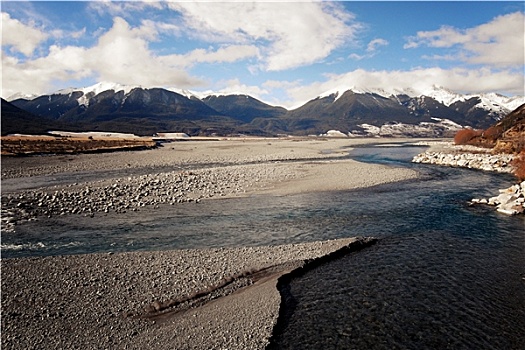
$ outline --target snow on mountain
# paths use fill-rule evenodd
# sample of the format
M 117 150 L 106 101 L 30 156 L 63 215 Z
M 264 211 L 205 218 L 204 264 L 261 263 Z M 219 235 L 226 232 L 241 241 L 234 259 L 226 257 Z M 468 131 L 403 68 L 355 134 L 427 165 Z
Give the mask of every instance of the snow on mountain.
M 388 123 L 378 126 L 367 124 L 362 124 L 358 125 L 362 130 L 354 130 L 348 134 L 354 137 L 358 136 L 377 137 L 400 137 L 410 135 L 416 137 L 440 137 L 445 136 L 449 138 L 464 127 L 448 119 L 432 118 L 435 122 L 421 122 L 418 124 L 392 123 Z
M 376 94 L 386 98 L 397 98 L 400 103 L 398 95 L 406 95 L 412 98 L 430 97 L 446 106 L 450 106 L 456 102 L 463 102 L 473 98 L 479 98 L 480 102 L 475 107 L 484 109 L 502 115 L 507 113 L 515 109 L 525 102 L 525 96 L 517 96 L 509 97 L 494 93 L 468 94 L 457 93 L 438 85 L 434 85 L 424 88 L 420 87 L 416 88 L 385 87 L 338 86 L 326 91 L 318 96 L 318 99 L 335 95 L 334 102 L 341 98 L 345 92 L 351 91 L 357 94 Z M 126 96 L 133 88 L 141 88 L 141 86 L 122 85 L 117 83 L 106 82 L 102 82 L 94 85 L 82 88 L 70 88 L 59 90 L 53 94 L 71 95 L 74 92 L 79 91 L 83 93 L 77 100 L 80 105 L 88 106 L 90 98 L 108 90 L 123 91 Z M 202 100 L 210 96 L 223 96 L 234 95 L 247 96 L 244 92 L 238 91 L 219 92 L 215 91 L 209 91 L 196 92 L 184 89 L 180 89 L 175 87 L 171 87 L 166 90 L 180 94 L 190 99 L 195 98 Z M 12 101 L 18 99 L 32 100 L 40 96 L 18 93 L 9 97 L 6 101 Z
M 66 95 L 78 91 L 82 92 L 86 95 L 92 92 L 93 96 L 108 90 L 114 90 L 115 92 L 124 91 L 125 94 L 129 93 L 132 89 L 136 88 L 140 88 L 140 86 L 123 85 L 116 83 L 105 82 L 101 82 L 94 85 L 82 88 L 68 88 L 57 91 L 55 94 L 59 94 Z
M 423 95 L 431 97 L 447 106 L 449 106 L 456 102 L 463 102 L 473 98 L 477 98 L 481 101 L 474 106 L 476 107 L 502 115 L 506 114 L 514 110 L 525 102 L 525 96 L 518 96 L 508 97 L 500 94 L 494 93 L 466 94 L 461 94 L 453 92 L 445 88 L 434 85 L 431 89 L 424 91 Z
M 339 86 L 323 93 L 318 97 L 322 98 L 334 95 L 336 96 L 334 102 L 338 100 L 346 91 L 351 91 L 357 94 L 376 94 L 388 98 L 399 95 L 407 95 L 411 97 L 419 96 L 414 89 L 410 88 L 383 88 L 364 87 L 354 86 L 350 87 L 346 86 Z
M 32 100 L 38 97 L 39 97 L 39 95 L 29 94 L 24 94 L 19 92 L 10 96 L 5 100 L 9 102 L 12 101 L 19 99 Z
M 480 105 L 485 108 L 488 108 L 493 110 L 499 107 L 505 107 L 507 110 L 511 111 L 515 109 L 524 103 L 525 103 L 525 96 L 521 96 L 507 97 L 499 94 L 493 93 L 486 94 L 480 94 L 479 96 L 481 99 Z
M 525 96 L 515 96 L 507 99 L 506 104 L 508 108 L 512 111 L 513 111 L 525 103 Z
M 334 103 L 346 92 L 351 91 L 357 94 L 376 94 L 386 98 L 391 98 L 400 95 L 405 95 L 415 98 L 420 98 L 424 96 L 430 97 L 446 106 L 449 106 L 456 102 L 463 102 L 473 98 L 479 98 L 480 100 L 476 107 L 495 112 L 499 114 L 505 114 L 515 109 L 525 102 L 525 96 L 518 96 L 508 97 L 495 93 L 465 94 L 457 93 L 440 86 L 434 85 L 430 87 L 421 89 L 407 88 L 398 88 L 394 87 L 386 88 L 366 88 L 354 86 L 352 87 L 346 87 L 340 86 L 329 90 L 318 96 L 322 98 L 335 95 Z
M 426 96 L 430 97 L 443 104 L 449 106 L 455 102 L 460 101 L 464 101 L 470 98 L 460 94 L 456 93 L 450 90 L 440 86 L 432 85 L 430 88 L 422 90 L 417 96 L 418 97 L 422 96 Z
M 173 87 L 167 88 L 168 91 L 174 92 L 181 95 L 186 97 L 189 99 L 193 98 L 202 99 L 200 95 L 200 94 L 197 93 L 186 89 L 181 89 Z
M 216 91 L 206 90 L 208 91 L 199 92 L 197 96 L 201 99 L 204 99 L 208 97 L 214 97 L 235 96 L 244 96 L 248 98 L 250 95 L 246 94 L 245 92 L 237 91 L 239 90 L 223 91 Z M 256 98 L 257 98 L 257 96 L 251 95 Z
M 140 88 L 140 86 L 124 85 L 116 83 L 105 82 L 101 82 L 94 85 L 82 88 L 68 88 L 57 91 L 55 94 L 70 95 L 74 92 L 78 92 L 79 91 L 83 93 L 83 95 L 77 99 L 79 105 L 88 106 L 90 98 L 99 94 L 105 91 L 114 90 L 115 92 L 124 91 L 124 94 L 128 94 L 132 89 L 136 88 Z

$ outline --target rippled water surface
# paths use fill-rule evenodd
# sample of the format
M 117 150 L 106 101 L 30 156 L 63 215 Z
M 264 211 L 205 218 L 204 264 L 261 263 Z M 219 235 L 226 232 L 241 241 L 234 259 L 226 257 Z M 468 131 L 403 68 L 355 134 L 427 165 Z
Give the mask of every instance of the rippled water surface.
M 354 150 L 351 156 L 359 160 L 416 168 L 422 173 L 422 179 L 361 190 L 332 193 L 315 193 L 282 197 L 255 196 L 247 198 L 204 201 L 199 204 L 163 207 L 135 212 L 86 218 L 80 216 L 51 218 L 21 225 L 16 235 L 2 235 L 2 257 L 85 253 L 94 252 L 275 244 L 292 243 L 356 236 L 374 236 L 380 238 L 379 244 L 320 267 L 293 281 L 289 291 L 292 303 L 286 307 L 288 317 L 280 321 L 275 348 L 315 349 L 525 349 L 525 218 L 502 216 L 489 207 L 469 207 L 468 202 L 472 197 L 489 197 L 513 183 L 512 176 L 491 174 L 478 171 L 411 164 L 411 157 L 423 149 L 412 147 L 367 147 Z
M 505 217 L 483 207 L 469 207 L 465 204 L 468 199 L 485 191 L 497 193 L 494 187 L 501 187 L 501 177 L 461 169 L 441 169 L 428 180 L 378 188 L 368 198 L 363 191 L 363 198 L 347 210 L 369 212 L 376 225 L 366 224 L 363 231 L 357 224 L 358 230 L 382 238 L 375 246 L 322 266 L 293 280 L 287 291 L 286 317 L 281 318 L 273 348 L 296 349 L 525 349 L 525 220 L 521 217 Z M 383 161 L 395 163 L 402 161 L 385 153 L 380 156 L 369 150 L 359 150 L 356 155 L 363 160 L 380 161 L 382 155 L 388 157 Z

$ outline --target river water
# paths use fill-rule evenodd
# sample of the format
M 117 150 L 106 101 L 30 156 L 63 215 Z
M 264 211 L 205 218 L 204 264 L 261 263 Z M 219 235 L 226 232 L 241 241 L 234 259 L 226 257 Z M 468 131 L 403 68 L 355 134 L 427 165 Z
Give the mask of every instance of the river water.
M 372 235 L 381 238 L 376 245 L 319 267 L 292 281 L 286 293 L 287 300 L 270 348 L 289 349 L 525 349 L 525 221 L 523 217 L 508 217 L 500 215 L 485 207 L 470 207 L 465 203 L 474 196 L 490 196 L 508 185 L 509 178 L 475 171 L 459 169 L 425 167 L 420 169 L 428 176 L 426 180 L 379 187 L 370 192 L 355 193 L 359 199 L 348 200 L 341 212 L 358 220 L 348 220 L 349 228 L 365 235 Z M 394 149 L 368 149 L 354 151 L 354 157 L 361 160 L 402 165 L 406 160 L 404 153 Z
M 511 176 L 464 169 L 447 168 L 410 163 L 412 156 L 424 149 L 420 147 L 384 146 L 356 148 L 349 156 L 361 161 L 412 167 L 421 172 L 422 179 L 364 189 L 332 193 L 316 193 L 279 197 L 262 196 L 206 201 L 196 204 L 145 209 L 137 213 L 111 214 L 95 219 L 78 216 L 44 219 L 19 225 L 16 235 L 2 235 L 2 257 L 12 257 L 118 251 L 153 250 L 294 243 L 356 236 L 372 236 L 381 238 L 376 245 L 317 268 L 292 282 L 288 292 L 292 303 L 285 305 L 286 316 L 279 319 L 273 348 L 313 349 L 525 349 L 525 218 L 504 216 L 487 207 L 470 207 L 467 202 L 473 197 L 491 197 L 514 182 Z

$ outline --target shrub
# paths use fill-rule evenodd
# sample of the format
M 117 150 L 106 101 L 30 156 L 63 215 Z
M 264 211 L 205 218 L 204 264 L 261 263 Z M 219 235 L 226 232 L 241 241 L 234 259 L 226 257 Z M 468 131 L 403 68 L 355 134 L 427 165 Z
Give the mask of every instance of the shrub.
M 457 145 L 465 145 L 467 144 L 476 137 L 480 136 L 483 132 L 481 130 L 467 129 L 462 129 L 457 132 L 454 138 L 454 143 Z
M 502 136 L 503 132 L 503 128 L 499 126 L 491 126 L 482 133 L 482 136 L 486 139 L 490 141 L 495 141 Z
M 517 178 L 521 181 L 525 180 L 525 150 L 522 150 L 514 159 L 511 164 L 511 165 L 515 167 L 514 174 Z

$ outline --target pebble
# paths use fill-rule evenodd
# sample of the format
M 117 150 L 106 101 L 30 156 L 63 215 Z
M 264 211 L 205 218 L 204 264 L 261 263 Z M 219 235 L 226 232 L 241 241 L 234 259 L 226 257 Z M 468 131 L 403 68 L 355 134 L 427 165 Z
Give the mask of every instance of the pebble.
M 500 154 L 494 155 L 487 153 L 471 153 L 465 152 L 461 153 L 439 152 L 425 152 L 415 156 L 411 162 L 417 163 L 441 165 L 448 166 L 463 167 L 488 171 L 492 171 L 504 173 L 511 173 L 514 169 L 510 164 L 514 157 L 512 154 Z
M 204 199 L 244 194 L 249 189 L 255 186 L 264 186 L 264 183 L 286 179 L 292 176 L 283 169 L 278 171 L 255 165 L 240 165 L 234 166 L 201 169 L 190 172 L 176 171 L 113 179 L 111 181 L 84 183 L 81 188 L 65 187 L 57 191 L 43 190 L 26 191 L 23 195 L 9 194 L 2 196 L 2 229 L 12 233 L 17 223 L 44 216 L 79 214 L 95 217 L 97 213 L 124 213 L 128 210 L 135 211 L 142 207 L 150 206 L 157 208 L 164 204 L 170 205 L 186 203 L 198 204 Z
M 200 331 L 194 328 L 180 329 L 179 324 L 171 326 L 169 322 L 158 324 L 139 317 L 147 306 L 159 307 L 161 302 L 188 296 L 209 286 L 215 286 L 225 279 L 245 272 L 291 261 L 304 260 L 325 255 L 355 240 L 345 239 L 301 244 L 263 247 L 219 248 L 150 252 L 108 253 L 30 258 L 1 259 L 2 281 L 2 332 L 1 347 L 8 349 L 90 349 L 209 348 L 264 349 L 271 332 L 266 326 L 274 321 L 258 317 L 253 325 L 251 317 L 239 315 L 226 315 L 217 321 L 209 320 L 212 326 L 202 323 Z M 244 326 L 235 331 L 238 342 L 231 345 L 228 318 L 237 320 L 246 317 Z M 206 337 L 201 345 L 183 341 L 187 337 Z M 154 344 L 163 337 L 167 338 L 165 343 Z M 260 308 L 267 309 L 271 305 L 259 305 Z M 194 315 L 198 311 L 194 310 L 187 315 Z M 216 332 L 215 340 L 209 338 Z M 223 336 L 229 338 L 221 341 Z

